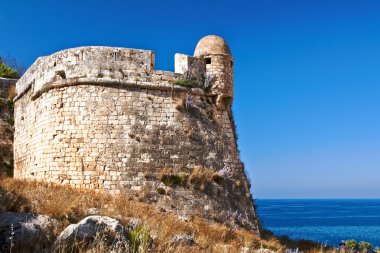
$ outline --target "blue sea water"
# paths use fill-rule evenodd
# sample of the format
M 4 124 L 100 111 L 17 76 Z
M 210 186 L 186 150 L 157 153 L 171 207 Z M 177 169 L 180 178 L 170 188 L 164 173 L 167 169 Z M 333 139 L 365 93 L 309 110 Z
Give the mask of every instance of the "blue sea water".
M 269 199 L 256 199 L 257 212 L 264 227 L 279 236 L 286 235 L 293 239 L 306 239 L 330 245 L 336 246 L 343 240 L 354 239 L 358 241 L 366 241 L 371 243 L 375 246 L 380 246 L 380 199 L 355 199 L 351 200 L 343 199 L 314 199 L 310 200 L 302 199 L 283 199 L 279 200 Z

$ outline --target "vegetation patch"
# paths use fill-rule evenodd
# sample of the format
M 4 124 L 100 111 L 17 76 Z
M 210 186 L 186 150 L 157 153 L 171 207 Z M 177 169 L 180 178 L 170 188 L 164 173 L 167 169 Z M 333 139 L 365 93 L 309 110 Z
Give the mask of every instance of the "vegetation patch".
M 149 231 L 143 226 L 138 226 L 138 227 L 131 231 L 130 232 L 129 243 L 130 241 L 130 252 L 134 253 L 143 252 L 149 252 L 150 245 L 152 240 L 149 234 Z
M 175 85 L 179 85 L 179 86 L 191 88 L 196 87 L 196 85 L 193 81 L 189 80 L 178 80 L 174 82 Z
M 195 166 L 190 173 L 186 173 L 182 172 L 179 173 L 174 170 L 170 168 L 165 168 L 161 170 L 160 175 L 160 181 L 164 183 L 167 186 L 175 187 L 176 186 L 190 187 L 198 190 L 205 191 L 206 187 L 210 185 L 214 182 L 220 185 L 224 183 L 224 177 L 220 175 L 216 172 L 208 168 L 200 166 Z
M 224 182 L 224 177 L 223 177 L 211 169 L 200 166 L 195 166 L 189 176 L 189 182 L 193 187 L 202 191 L 204 191 L 206 188 L 208 186 L 214 182 L 220 185 Z
M 183 186 L 186 184 L 188 175 L 185 173 L 179 173 L 170 168 L 165 168 L 160 171 L 160 181 L 164 183 L 166 186 L 170 186 L 173 187 L 181 185 Z
M 15 79 L 20 77 L 20 73 L 14 69 L 10 67 L 0 58 L 0 77 L 7 78 L 13 78 Z

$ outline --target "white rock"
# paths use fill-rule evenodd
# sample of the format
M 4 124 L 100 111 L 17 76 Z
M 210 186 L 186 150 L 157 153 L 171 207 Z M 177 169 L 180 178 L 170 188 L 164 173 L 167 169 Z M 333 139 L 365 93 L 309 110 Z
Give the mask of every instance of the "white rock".
M 88 216 L 76 224 L 72 224 L 67 227 L 58 237 L 55 243 L 55 249 L 63 249 L 74 246 L 76 242 L 81 242 L 83 246 L 89 245 L 97 239 L 100 239 L 108 245 L 111 249 L 123 247 L 126 248 L 128 247 L 128 231 L 115 219 L 109 217 L 103 216 Z

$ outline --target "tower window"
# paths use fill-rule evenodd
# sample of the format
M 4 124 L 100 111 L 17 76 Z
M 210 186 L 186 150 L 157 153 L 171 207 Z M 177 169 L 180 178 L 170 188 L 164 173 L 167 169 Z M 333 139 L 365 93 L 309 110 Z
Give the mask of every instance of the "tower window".
M 206 65 L 207 64 L 211 64 L 211 58 L 205 58 Z
M 113 62 L 114 61 L 118 61 L 119 59 L 119 53 L 118 52 L 115 52 L 111 53 L 111 54 Z
M 233 61 L 230 61 L 230 66 L 233 67 Z

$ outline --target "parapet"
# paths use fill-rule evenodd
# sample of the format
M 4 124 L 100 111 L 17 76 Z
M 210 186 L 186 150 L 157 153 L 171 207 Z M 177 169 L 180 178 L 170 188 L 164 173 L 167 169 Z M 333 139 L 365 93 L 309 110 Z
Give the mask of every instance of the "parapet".
M 34 64 L 30 67 L 17 84 L 17 93 L 19 97 L 31 88 L 34 96 L 49 88 L 49 86 L 60 83 L 67 85 L 77 83 L 113 81 L 150 81 L 154 67 L 154 52 L 149 50 L 109 47 L 79 47 L 60 51 L 49 56 L 38 58 Z
M 51 55 L 38 58 L 20 79 L 17 83 L 15 101 L 31 89 L 32 100 L 49 90 L 53 88 L 83 84 L 100 85 L 116 85 L 137 86 L 141 88 L 166 90 L 179 89 L 185 90 L 191 88 L 191 93 L 201 93 L 206 90 L 210 96 L 221 95 L 225 97 L 232 97 L 233 91 L 232 57 L 228 46 L 223 39 L 217 36 L 206 36 L 197 44 L 195 56 L 180 54 L 175 54 L 175 72 L 155 70 L 155 55 L 153 51 L 127 48 L 95 46 L 73 48 L 60 51 Z
M 187 88 L 176 85 L 177 81 L 187 79 L 191 77 L 203 76 L 206 70 L 204 60 L 193 57 L 182 55 L 175 58 L 176 72 L 155 70 L 155 56 L 154 51 L 128 48 L 106 47 L 81 47 L 64 50 L 48 56 L 38 58 L 20 79 L 17 83 L 16 91 L 17 95 L 15 99 L 16 101 L 30 89 L 32 90 L 32 99 L 34 99 L 51 88 L 83 84 L 116 85 L 137 86 L 142 88 L 166 90 L 178 89 L 186 90 Z M 192 93 L 201 93 L 202 84 L 198 85 L 195 81 Z M 177 66 L 182 66 L 181 71 L 177 71 Z

